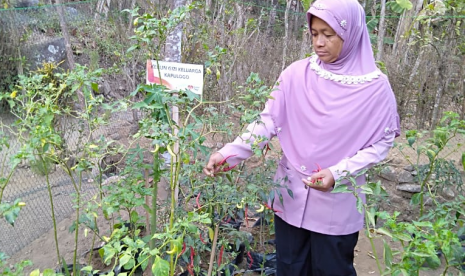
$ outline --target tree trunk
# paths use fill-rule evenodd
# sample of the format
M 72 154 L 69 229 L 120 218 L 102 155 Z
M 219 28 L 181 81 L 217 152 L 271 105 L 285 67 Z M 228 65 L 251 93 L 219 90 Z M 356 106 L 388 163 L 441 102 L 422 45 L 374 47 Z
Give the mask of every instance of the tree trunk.
M 400 57 L 403 52 L 405 54 L 403 59 L 401 58 L 398 63 L 399 69 L 403 65 L 407 63 L 408 52 L 408 41 L 410 37 L 408 34 L 411 29 L 413 25 L 412 24 L 416 18 L 421 9 L 423 5 L 423 0 L 413 0 L 412 3 L 415 8 L 413 8 L 410 10 L 405 10 L 400 18 L 395 36 L 395 39 L 393 47 L 393 56 Z
M 75 63 L 72 49 L 70 41 L 70 37 L 68 31 L 66 21 L 65 21 L 63 5 L 62 6 L 61 0 L 56 0 L 57 13 L 58 13 L 62 34 L 65 42 L 65 47 L 67 58 L 68 66 L 71 71 L 75 69 Z M 84 107 L 85 105 L 85 101 L 84 96 L 81 90 L 77 90 L 77 94 L 78 100 L 80 107 Z
M 440 105 L 443 92 L 449 81 L 450 76 L 449 76 L 446 81 L 444 74 L 444 65 L 442 60 L 439 60 L 440 64 L 438 71 L 439 79 L 438 78 L 439 82 L 436 92 L 431 121 L 431 130 L 434 130 L 437 124 L 438 118 L 440 111 Z
M 300 49 L 301 49 L 300 56 L 300 58 L 304 58 L 305 56 L 311 52 L 311 48 L 310 35 L 309 29 L 306 27 L 305 27 L 302 32 L 302 41 Z
M 277 0 L 271 0 L 271 6 L 270 14 L 267 26 L 267 32 L 268 36 L 273 36 L 274 32 L 274 28 L 276 20 L 277 14 L 277 7 L 278 3 Z
M 242 8 L 241 4 L 237 2 L 234 3 L 234 4 L 236 11 L 236 25 L 235 29 L 240 29 L 244 27 L 243 11 Z
M 299 19 L 300 19 L 300 14 L 302 14 L 301 7 L 302 6 L 300 1 L 291 1 L 295 4 L 292 4 L 292 8 L 291 9 L 293 13 L 292 20 L 292 37 L 296 38 L 297 37 L 299 36 L 300 27 L 302 23 Z
M 56 0 L 57 8 L 57 12 L 59 17 L 60 25 L 63 37 L 65 41 L 65 46 L 67 58 L 68 63 L 70 70 L 73 70 L 75 66 L 74 58 L 72 48 L 71 49 L 70 37 L 68 31 L 67 26 L 64 15 L 64 11 L 63 6 L 61 2 L 61 0 Z
M 283 45 L 282 62 L 282 66 L 281 71 L 283 71 L 285 69 L 286 65 L 286 60 L 288 44 L 289 36 L 289 13 L 292 1 L 293 0 L 287 0 L 284 23 L 285 23 L 285 35 L 283 39 Z
M 102 15 L 103 13 L 103 17 L 106 19 L 108 17 L 108 13 L 110 8 L 111 0 L 98 0 L 96 9 L 95 18 L 96 19 L 100 18 Z
M 376 4 L 377 0 L 373 0 L 372 7 L 371 5 L 371 10 L 372 18 L 376 18 Z
M 133 17 L 131 14 L 128 21 L 127 34 L 128 32 L 128 37 L 130 37 L 132 32 L 133 26 Z M 132 0 L 130 7 L 130 10 L 133 10 L 135 8 L 136 4 L 136 0 Z
M 385 8 L 386 0 L 380 0 L 381 6 L 380 19 L 379 24 L 378 31 L 377 52 L 376 59 L 377 61 L 381 61 L 383 57 L 384 42 L 385 26 Z
M 465 118 L 465 77 L 465 56 L 462 55 L 462 64 L 460 68 L 459 81 L 459 92 L 461 89 L 463 97 L 462 102 L 462 106 L 461 119 L 464 120 Z

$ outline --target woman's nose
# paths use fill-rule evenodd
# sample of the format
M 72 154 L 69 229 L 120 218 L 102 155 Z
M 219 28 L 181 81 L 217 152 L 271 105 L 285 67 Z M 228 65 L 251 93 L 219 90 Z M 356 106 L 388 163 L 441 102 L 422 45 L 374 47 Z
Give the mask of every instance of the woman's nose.
M 317 45 L 322 46 L 324 46 L 325 42 L 325 40 L 324 36 L 320 35 L 318 35 L 316 40 Z

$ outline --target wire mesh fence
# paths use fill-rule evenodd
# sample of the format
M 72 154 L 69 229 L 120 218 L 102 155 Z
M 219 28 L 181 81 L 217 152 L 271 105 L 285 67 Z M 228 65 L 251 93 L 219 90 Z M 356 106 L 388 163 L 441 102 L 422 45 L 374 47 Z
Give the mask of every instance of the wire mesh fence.
M 40 7 L 0 10 L 0 62 L 2 66 L 0 73 L 0 91 L 11 91 L 19 75 L 36 69 L 44 62 L 60 62 L 66 60 L 66 42 L 63 36 L 58 5 L 49 5 Z M 118 62 L 128 47 L 132 24 L 128 13 L 121 13 L 126 8 L 131 8 L 133 1 L 119 1 L 117 5 L 110 7 L 100 6 L 108 1 L 89 1 L 87 2 L 73 2 L 62 6 L 63 10 L 63 19 L 69 31 L 74 56 L 77 62 L 92 68 L 109 67 Z M 50 196 L 45 177 L 30 164 L 25 163 L 20 165 L 13 175 L 3 195 L 2 202 L 11 202 L 18 198 L 27 203 L 13 227 L 0 219 L 0 251 L 12 255 L 52 228 Z M 124 65 L 119 72 L 106 75 L 109 81 L 100 82 L 101 90 L 108 102 L 127 95 L 135 88 L 135 83 L 143 81 L 143 70 L 145 61 L 139 58 Z M 72 180 L 63 170 L 57 166 L 50 175 L 51 195 L 53 199 L 57 221 L 67 217 L 75 210 L 73 201 L 75 190 Z M 98 135 L 105 135 L 115 140 L 121 140 L 128 133 L 120 130 L 130 128 L 137 123 L 133 112 L 124 112 L 115 115 L 109 125 L 99 131 Z M 92 174 L 88 174 L 83 181 L 84 200 L 89 200 L 98 190 Z M 5 125 L 12 125 L 15 119 L 8 111 L 5 103 L 0 103 L 0 121 Z M 454 161 L 463 174 L 460 161 L 464 146 L 454 148 L 454 154 L 446 154 L 447 158 Z M 18 141 L 11 139 L 9 148 L 1 150 L 0 156 L 14 155 L 21 146 Z M 273 6 L 265 5 L 256 6 L 252 1 L 249 6 L 261 9 L 259 13 L 273 11 Z M 292 14 L 296 21 L 305 22 L 305 13 L 297 12 Z M 77 143 L 71 132 L 65 132 L 70 143 Z M 462 138 L 457 138 L 455 145 L 463 145 Z M 284 10 L 277 9 L 279 16 L 284 18 Z M 427 157 L 423 156 L 420 163 L 428 163 Z M 283 22 L 277 21 L 276 25 L 282 28 Z M 248 56 L 248 60 L 255 63 L 253 56 Z M 452 108 L 459 111 L 459 102 Z M 294 24 L 298 30 L 304 24 Z M 393 23 L 390 32 L 395 33 L 395 27 Z M 249 11 L 248 16 L 254 16 L 253 11 Z M 282 49 L 270 51 L 276 54 Z M 0 171 L 9 166 L 3 164 Z M 409 155 L 413 156 L 417 153 L 410 151 Z M 400 137 L 399 142 L 407 142 Z M 217 34 L 208 34 L 213 38 Z M 297 55 L 294 51 L 289 55 Z M 66 62 L 62 66 L 68 68 Z M 194 49 L 195 45 L 188 45 Z M 270 70 L 268 66 L 264 71 Z M 265 20 L 261 23 L 266 24 Z

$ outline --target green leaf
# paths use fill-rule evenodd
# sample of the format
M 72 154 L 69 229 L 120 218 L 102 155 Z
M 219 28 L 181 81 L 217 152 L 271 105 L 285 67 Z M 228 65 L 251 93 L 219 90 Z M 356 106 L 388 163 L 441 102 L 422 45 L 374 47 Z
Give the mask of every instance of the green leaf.
M 127 53 L 131 52 L 139 48 L 139 46 L 140 45 L 136 44 L 132 46 L 127 50 Z
M 383 239 L 384 247 L 383 251 L 384 257 L 384 259 L 386 267 L 390 269 L 392 265 L 392 262 L 393 256 L 391 248 L 388 243 L 384 240 Z
M 420 204 L 421 197 L 422 193 L 417 193 L 413 195 L 411 199 L 411 203 L 412 205 L 416 205 Z
M 135 261 L 132 257 L 128 262 L 128 263 L 125 264 L 124 267 L 125 270 L 131 270 L 135 265 Z M 120 273 L 119 275 L 121 275 Z
M 15 222 L 18 216 L 20 209 L 20 207 L 12 205 L 8 210 L 3 213 L 3 215 L 6 220 L 10 225 L 14 226 L 14 222 Z
M 302 0 L 302 4 L 304 8 L 304 10 L 308 10 L 309 9 L 312 2 L 312 0 Z
M 131 258 L 131 255 L 127 254 L 124 254 L 120 259 L 119 264 L 120 262 L 120 266 L 124 266 Z
M 426 153 L 431 163 L 432 162 L 433 162 L 436 155 L 436 154 L 433 150 L 429 149 L 426 151 Z
M 143 108 L 148 107 L 148 104 L 143 101 L 136 103 L 133 105 L 133 109 L 139 109 Z
M 37 269 L 33 271 L 28 275 L 31 276 L 39 276 L 40 275 L 40 271 L 41 270 Z
M 411 252 L 412 255 L 424 258 L 432 256 L 432 254 L 425 253 L 421 252 Z
M 375 218 L 376 212 L 374 208 L 369 209 L 371 210 L 366 210 L 366 212 L 369 222 L 373 228 L 374 226 L 375 228 Z
M 396 0 L 397 4 L 402 8 L 408 10 L 409 10 L 413 8 L 413 4 L 408 0 Z
M 395 235 L 395 238 L 399 238 L 398 239 L 403 241 L 408 242 L 412 241 L 412 237 L 411 236 L 406 234 L 399 233 Z
M 363 200 L 362 202 L 361 198 L 357 197 L 356 203 L 356 207 L 359 212 L 359 213 L 363 213 Z
M 56 275 L 55 271 L 52 269 L 46 269 L 42 272 L 42 276 L 52 276 Z
M 423 221 L 421 222 L 413 221 L 413 224 L 418 227 L 426 227 L 433 228 L 433 226 L 431 222 L 429 221 Z
M 46 123 L 46 125 L 50 125 L 54 117 L 54 115 L 52 114 L 48 114 L 44 116 L 42 120 L 43 120 L 44 123 Z
M 287 189 L 287 191 L 290 197 L 293 198 L 294 198 L 293 193 L 294 192 L 290 189 Z
M 370 32 L 374 30 L 378 27 L 379 22 L 378 22 L 379 20 L 377 18 L 373 18 L 371 19 L 366 23 L 367 27 Z
M 153 265 L 152 266 L 152 271 L 153 275 L 162 276 L 168 276 L 169 274 L 169 262 L 163 259 L 158 256 L 157 255 Z
M 410 147 L 412 147 L 416 140 L 416 137 L 408 137 L 407 140 Z
M 461 159 L 463 168 L 465 171 L 465 152 L 463 153 L 462 154 L 462 158 Z
M 387 230 L 383 228 L 380 228 L 375 231 L 379 234 L 385 235 L 391 238 L 394 236 Z
M 91 83 L 91 86 L 92 90 L 96 92 L 97 94 L 99 90 L 98 84 L 96 83 Z
M 433 254 L 433 255 L 429 257 L 425 260 L 428 265 L 428 267 L 432 269 L 436 269 L 441 265 L 441 261 L 437 255 L 435 254 Z
M 104 262 L 105 264 L 109 264 L 110 263 L 112 258 L 115 256 L 116 250 L 114 248 L 110 247 L 104 247 Z
M 349 193 L 353 192 L 348 189 L 348 185 L 339 184 L 338 186 L 337 184 L 331 192 L 332 193 Z
M 81 271 L 86 272 L 92 272 L 92 266 L 86 266 L 82 268 Z
M 390 1 L 386 3 L 386 7 L 390 7 L 392 11 L 394 11 L 396 13 L 402 13 L 404 9 L 395 1 Z
M 364 186 L 361 186 L 361 192 L 364 194 L 368 195 L 372 195 L 373 193 L 373 189 L 370 187 L 366 185 L 362 185 Z

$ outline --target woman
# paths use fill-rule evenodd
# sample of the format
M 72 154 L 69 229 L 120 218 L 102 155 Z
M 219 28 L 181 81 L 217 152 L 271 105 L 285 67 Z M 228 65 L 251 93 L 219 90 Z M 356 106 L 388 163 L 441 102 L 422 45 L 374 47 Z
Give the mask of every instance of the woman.
M 219 170 L 217 165 L 225 156 L 236 155 L 228 159 L 228 163 L 232 166 L 252 155 L 250 144 L 251 133 L 270 138 L 277 135 L 284 153 L 277 170 L 276 179 L 293 191 L 293 198 L 283 189 L 283 204 L 274 200 L 274 208 L 280 211 L 275 214 L 275 226 L 277 253 L 277 276 L 315 275 L 356 275 L 353 263 L 354 249 L 358 240 L 358 233 L 363 227 L 363 215 L 357 211 L 355 197 L 351 194 L 330 193 L 336 181 L 347 173 L 355 174 L 383 160 L 392 146 L 395 137 L 400 134 L 396 102 L 387 77 L 376 68 L 365 20 L 365 13 L 357 0 L 318 0 L 312 5 L 307 14 L 315 55 L 293 63 L 280 74 L 277 86 L 261 115 L 261 122 L 249 125 L 247 132 L 211 156 L 204 170 L 207 175 L 212 176 Z M 357 185 L 365 184 L 365 176 L 358 176 Z M 323 169 L 319 171 L 317 163 Z

